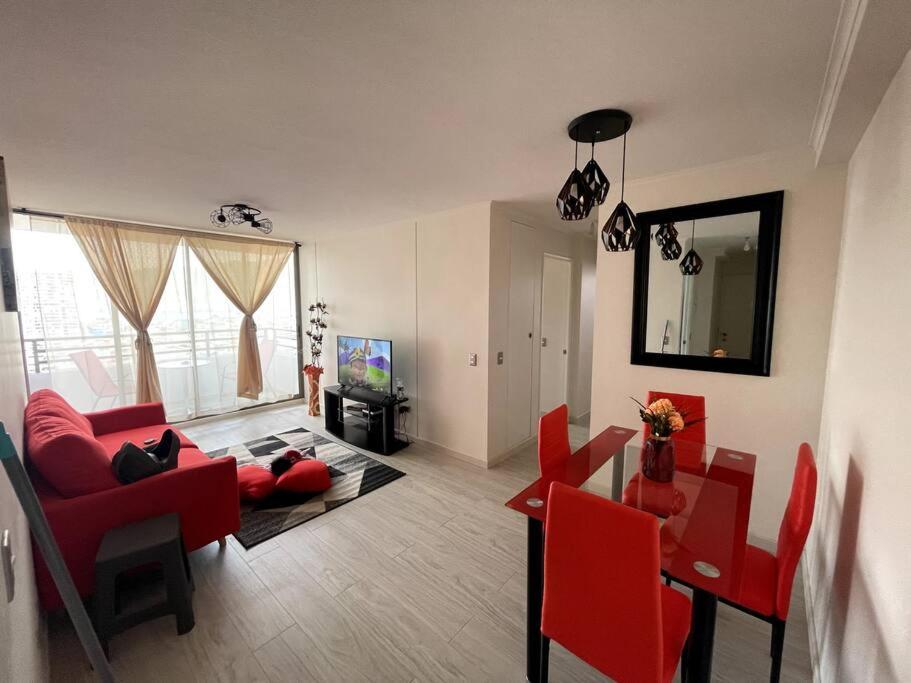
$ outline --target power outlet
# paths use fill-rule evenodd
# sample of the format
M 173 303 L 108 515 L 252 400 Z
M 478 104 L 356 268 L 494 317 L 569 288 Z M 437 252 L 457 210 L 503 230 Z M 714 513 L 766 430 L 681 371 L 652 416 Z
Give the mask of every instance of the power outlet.
M 469 353 L 469 366 L 474 367 L 478 365 L 478 355 L 475 353 Z

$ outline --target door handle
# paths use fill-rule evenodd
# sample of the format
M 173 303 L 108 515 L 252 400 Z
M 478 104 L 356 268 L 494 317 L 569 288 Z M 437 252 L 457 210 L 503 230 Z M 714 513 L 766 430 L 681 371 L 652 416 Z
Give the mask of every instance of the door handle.
M 15 596 L 15 581 L 14 568 L 15 556 L 12 551 L 12 548 L 9 529 L 4 529 L 0 538 L 0 565 L 2 565 L 7 602 L 11 603 Z

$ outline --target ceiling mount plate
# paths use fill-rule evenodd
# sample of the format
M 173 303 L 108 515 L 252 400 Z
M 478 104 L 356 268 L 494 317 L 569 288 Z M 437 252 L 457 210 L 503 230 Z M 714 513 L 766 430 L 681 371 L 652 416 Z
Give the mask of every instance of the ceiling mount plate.
M 568 134 L 572 140 L 582 143 L 595 143 L 610 140 L 621 136 L 631 128 L 632 117 L 629 113 L 618 109 L 603 109 L 584 114 L 574 119 L 568 126 Z

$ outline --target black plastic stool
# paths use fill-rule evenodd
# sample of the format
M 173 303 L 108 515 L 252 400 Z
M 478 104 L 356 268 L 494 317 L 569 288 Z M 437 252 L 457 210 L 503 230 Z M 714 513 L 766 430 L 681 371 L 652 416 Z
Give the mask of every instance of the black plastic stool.
M 179 515 L 172 513 L 110 530 L 105 534 L 95 560 L 95 625 L 98 636 L 107 654 L 109 638 L 143 622 L 169 614 L 176 615 L 178 635 L 188 633 L 195 625 L 192 603 L 192 577 L 180 530 Z M 160 565 L 163 571 L 166 598 L 154 604 L 121 610 L 117 583 L 119 575 L 149 565 Z

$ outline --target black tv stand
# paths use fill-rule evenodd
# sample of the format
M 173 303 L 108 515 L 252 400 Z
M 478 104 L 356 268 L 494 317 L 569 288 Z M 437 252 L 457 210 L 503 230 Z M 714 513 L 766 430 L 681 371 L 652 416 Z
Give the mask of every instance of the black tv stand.
M 384 455 L 389 455 L 403 448 L 409 444 L 395 436 L 396 414 L 399 406 L 408 400 L 362 388 L 334 385 L 324 388 L 325 425 L 328 432 L 355 446 Z M 346 400 L 363 405 L 345 407 Z

